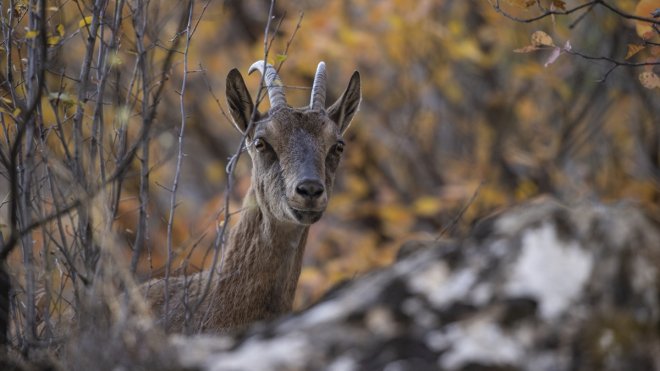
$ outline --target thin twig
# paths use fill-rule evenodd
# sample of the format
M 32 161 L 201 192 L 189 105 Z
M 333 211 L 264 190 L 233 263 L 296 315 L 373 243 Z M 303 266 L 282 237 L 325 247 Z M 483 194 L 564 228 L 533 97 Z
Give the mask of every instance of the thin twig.
M 27 109 L 15 118 L 15 123 L 18 127 L 13 145 L 10 149 L 8 161 L 8 167 L 10 191 L 10 235 L 8 241 L 0 241 L 0 285 L 0 351 L 4 351 L 4 347 L 8 344 L 9 318 L 9 310 L 11 283 L 6 266 L 6 259 L 21 238 L 19 231 L 20 227 L 30 223 L 30 210 L 25 206 L 29 202 L 30 184 L 32 174 L 24 172 L 19 174 L 20 155 L 22 149 L 23 137 L 34 129 L 35 118 L 40 104 L 43 91 L 46 60 L 47 55 L 46 51 L 45 0 L 39 0 L 39 3 L 30 3 L 30 25 L 33 30 L 38 30 L 40 36 L 33 40 L 30 49 L 32 58 L 29 65 L 30 83 L 27 89 L 28 105 Z M 31 258 L 31 239 L 26 239 L 23 246 L 24 258 L 26 265 L 28 306 L 34 306 L 34 282 Z M 34 307 L 27 309 L 27 315 L 25 331 L 29 341 L 34 339 L 36 327 Z M 25 140 L 26 146 L 25 151 L 29 165 L 32 155 L 32 139 L 30 133 Z M 13 12 L 13 2 L 9 3 Z M 9 81 L 10 86 L 14 83 Z
M 149 151 L 150 137 L 148 134 L 140 140 L 141 154 L 139 158 L 140 164 L 140 182 L 138 195 L 140 207 L 139 209 L 136 236 L 134 241 L 132 258 L 130 268 L 134 274 L 136 271 L 140 256 L 148 238 L 148 227 L 147 223 L 148 215 L 149 191 Z M 136 12 L 133 16 L 133 20 L 136 39 L 136 44 L 138 52 L 138 63 L 141 79 L 142 108 L 141 111 L 143 121 L 141 126 L 145 127 L 148 113 L 149 95 L 149 78 L 147 72 L 147 52 L 144 45 L 144 38 L 146 33 L 148 9 L 149 4 L 144 2 L 138 2 Z
M 228 116 L 221 104 L 219 99 L 213 90 L 206 73 L 206 70 L 202 65 L 200 62 L 200 69 L 202 72 L 203 80 L 205 83 L 207 87 L 207 89 L 213 98 L 217 105 L 221 113 L 225 119 L 230 123 L 232 119 Z
M 522 23 L 531 23 L 550 16 L 557 15 L 568 15 L 586 7 L 593 6 L 601 1 L 596 0 L 581 4 L 573 8 L 566 10 L 547 10 L 540 15 L 528 18 L 522 18 L 516 17 L 503 10 L 500 5 L 500 1 L 496 0 L 494 5 L 491 0 L 488 0 L 495 11 L 512 20 Z
M 150 133 L 151 124 L 155 117 L 156 111 L 160 98 L 165 87 L 165 71 L 168 71 L 172 63 L 173 53 L 169 53 L 165 57 L 162 63 L 162 83 L 158 85 L 158 89 L 153 95 L 152 103 L 149 107 L 149 110 L 146 121 L 147 125 L 141 127 L 135 142 L 124 152 L 122 157 L 117 162 L 114 172 L 109 176 L 105 182 L 98 185 L 88 187 L 85 193 L 61 208 L 59 212 L 52 213 L 24 227 L 12 234 L 0 251 L 0 260 L 3 260 L 11 251 L 15 245 L 17 239 L 22 237 L 41 225 L 69 213 L 81 205 L 86 203 L 94 197 L 106 186 L 123 178 L 124 174 L 130 166 L 143 140 Z M 15 138 L 20 138 L 21 128 L 26 126 L 20 124 L 27 118 L 29 119 L 34 112 L 34 107 L 31 106 L 27 111 L 21 113 L 18 123 L 19 130 Z M 19 149 L 12 146 L 12 154 Z M 185 24 L 182 20 L 179 27 L 183 28 Z M 179 38 L 173 42 L 177 43 Z
M 155 92 L 151 101 L 151 105 L 143 106 L 147 111 L 143 114 L 142 125 L 136 141 L 126 152 L 124 156 L 118 164 L 115 173 L 111 178 L 120 178 L 129 166 L 139 148 L 144 149 L 144 143 L 151 132 L 151 127 L 156 115 L 156 110 L 166 83 L 167 75 L 171 67 L 175 49 L 176 49 L 181 38 L 177 36 L 173 40 L 173 47 L 166 55 L 162 65 L 161 75 Z M 183 13 L 177 29 L 177 35 L 181 34 L 181 30 L 185 29 L 187 22 L 187 13 Z M 137 259 L 140 257 L 135 257 L 136 252 L 134 252 L 134 257 L 132 261 L 132 266 L 137 266 Z M 147 165 L 144 169 L 147 176 L 149 169 Z M 143 99 L 148 100 L 148 97 L 143 96 Z
M 609 75 L 617 68 L 622 66 L 635 68 L 638 67 L 652 66 L 656 66 L 660 65 L 660 61 L 652 62 L 629 62 L 617 60 L 609 57 L 599 56 L 593 56 L 589 55 L 573 50 L 563 50 L 569 54 L 577 56 L 587 60 L 601 61 L 605 61 L 611 63 L 612 65 L 605 73 L 602 78 L 596 82 L 605 82 Z
M 304 12 L 301 11 L 299 14 L 299 17 L 295 28 L 286 44 L 284 52 L 282 54 L 284 57 L 288 56 L 288 52 L 291 45 L 298 31 L 301 27 L 301 24 L 304 16 Z M 282 60 L 282 61 L 278 67 L 278 73 L 286 61 L 286 58 Z
M 172 261 L 173 257 L 172 240 L 172 233 L 176 204 L 176 198 L 181 170 L 182 159 L 184 155 L 183 150 L 183 143 L 186 124 L 185 96 L 188 76 L 188 55 L 192 34 L 192 24 L 195 1 L 190 0 L 188 6 L 188 21 L 185 32 L 186 38 L 183 61 L 183 73 L 180 93 L 179 98 L 181 118 L 178 139 L 176 166 L 170 196 L 170 205 L 167 226 L 167 260 L 165 270 L 165 309 L 163 315 L 165 324 L 169 323 L 168 319 L 169 315 L 169 281 Z
M 469 207 L 473 204 L 477 197 L 481 188 L 485 182 L 483 180 L 477 187 L 474 192 L 470 198 L 459 212 L 450 223 L 443 228 L 435 239 L 436 241 L 443 237 L 447 231 L 454 228 L 454 227 L 462 218 L 462 217 Z
M 577 26 L 577 24 L 581 22 L 588 14 L 592 12 L 592 11 L 595 7 L 596 4 L 592 4 L 582 13 L 568 26 L 570 30 Z
M 230 224 L 231 214 L 229 206 L 229 199 L 233 189 L 233 179 L 235 167 L 237 162 L 245 148 L 245 142 L 257 119 L 259 105 L 266 95 L 265 78 L 265 74 L 262 74 L 260 81 L 256 102 L 248 124 L 235 153 L 230 160 L 227 169 L 227 185 L 224 200 L 224 220 L 222 226 L 216 226 L 216 237 L 214 241 L 214 254 L 210 269 L 209 280 L 206 281 L 202 294 L 198 302 L 193 304 L 191 314 L 196 312 L 207 297 L 210 291 L 211 286 L 214 281 L 214 275 L 221 276 L 224 264 L 225 248 L 225 238 L 228 226 Z M 269 37 L 275 6 L 275 0 L 271 0 L 266 24 L 264 32 L 264 55 L 263 60 L 267 61 L 271 46 L 274 39 Z M 208 308 L 204 316 L 208 316 L 210 312 L 210 308 Z M 220 259 L 220 266 L 216 274 L 217 264 Z

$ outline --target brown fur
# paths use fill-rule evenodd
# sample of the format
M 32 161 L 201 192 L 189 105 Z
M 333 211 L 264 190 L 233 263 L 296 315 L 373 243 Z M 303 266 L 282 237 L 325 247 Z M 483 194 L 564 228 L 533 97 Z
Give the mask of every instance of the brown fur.
M 203 272 L 192 276 L 169 278 L 169 313 L 163 313 L 165 305 L 165 280 L 150 281 L 142 287 L 159 318 L 166 319 L 165 327 L 173 331 L 182 331 L 186 323 L 193 329 L 221 331 L 236 329 L 255 321 L 268 319 L 290 311 L 301 269 L 302 258 L 310 225 L 318 220 L 327 206 L 341 154 L 342 137 L 359 105 L 360 95 L 359 76 L 356 71 L 343 95 L 327 111 L 283 106 L 274 107 L 265 115 L 257 114 L 258 119 L 246 136 L 248 152 L 252 160 L 252 185 L 246 196 L 238 224 L 231 230 L 220 273 Z M 227 97 L 234 124 L 243 133 L 247 131 L 254 106 L 239 71 L 232 70 L 227 77 Z M 299 190 L 307 179 L 322 188 L 322 192 L 312 198 Z M 211 291 L 191 317 L 190 310 L 199 302 L 208 279 L 211 279 Z

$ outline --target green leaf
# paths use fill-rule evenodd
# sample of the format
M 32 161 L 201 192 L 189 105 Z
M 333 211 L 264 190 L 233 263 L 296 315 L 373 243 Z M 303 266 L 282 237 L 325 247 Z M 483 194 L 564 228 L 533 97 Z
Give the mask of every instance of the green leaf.
M 68 105 L 73 105 L 77 103 L 78 102 L 76 98 L 72 96 L 65 92 L 51 92 L 48 97 L 49 100 L 53 101 L 58 101 Z
M 108 62 L 110 66 L 114 67 L 119 66 L 123 64 L 123 61 L 117 51 L 112 51 L 108 56 Z
M 275 58 L 275 62 L 279 64 L 283 62 L 287 59 L 288 56 L 285 54 L 277 54 Z

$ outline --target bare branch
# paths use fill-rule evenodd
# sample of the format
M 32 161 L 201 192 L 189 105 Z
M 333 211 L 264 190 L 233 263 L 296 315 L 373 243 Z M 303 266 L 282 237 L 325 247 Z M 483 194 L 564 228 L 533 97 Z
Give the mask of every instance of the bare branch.
M 200 63 L 200 69 L 202 72 L 203 80 L 205 83 L 207 87 L 207 89 L 213 98 L 217 105 L 221 113 L 228 123 L 231 123 L 231 119 L 226 113 L 221 104 L 219 99 L 215 93 L 214 92 L 206 74 L 206 70 Z
M 298 31 L 301 27 L 301 24 L 304 16 L 304 12 L 301 11 L 299 14 L 299 18 L 298 20 L 295 28 L 286 44 L 284 52 L 282 54 L 284 57 L 288 56 L 288 52 L 291 45 Z M 280 64 L 278 67 L 278 72 L 279 72 L 286 61 L 286 57 Z
M 211 277 L 215 274 L 221 275 L 224 262 L 224 256 L 225 238 L 228 226 L 231 218 L 231 214 L 229 206 L 229 201 L 233 188 L 233 176 L 236 164 L 241 154 L 245 149 L 245 142 L 248 134 L 253 127 L 257 118 L 259 105 L 266 95 L 265 80 L 265 73 L 261 77 L 254 110 L 253 111 L 250 120 L 237 149 L 227 165 L 227 185 L 224 200 L 224 221 L 222 226 L 216 226 L 216 237 L 214 241 L 214 254 L 210 269 Z M 271 21 L 273 17 L 275 5 L 275 0 L 271 0 L 268 15 L 267 21 L 264 32 L 264 61 L 268 60 L 269 51 L 274 38 L 270 38 Z M 201 296 L 197 303 L 193 303 L 193 307 L 190 313 L 195 313 L 207 297 L 214 280 L 209 278 L 206 282 Z M 216 270 L 220 256 L 222 256 L 217 274 Z M 206 317 L 210 314 L 208 310 L 204 315 Z
M 115 171 L 116 177 L 111 178 L 119 178 L 128 167 L 137 152 L 138 148 L 143 148 L 144 153 L 144 144 L 151 130 L 151 126 L 155 118 L 157 107 L 167 79 L 166 73 L 170 70 L 174 54 L 174 51 L 182 38 L 176 36 L 173 40 L 174 45 L 167 53 L 163 62 L 163 67 L 161 71 L 160 81 L 153 96 L 151 105 L 142 106 L 146 109 L 146 113 L 143 113 L 142 125 L 136 141 L 126 153 L 119 163 L 116 168 L 122 172 Z M 180 30 L 185 29 L 187 22 L 187 13 L 184 12 L 179 22 L 176 35 L 182 34 Z M 139 259 L 139 253 L 136 249 L 131 265 L 137 267 L 137 259 Z M 148 176 L 148 166 L 143 169 Z M 144 214 L 146 219 L 146 208 Z M 148 99 L 146 96 L 142 99 Z M 145 174 L 144 172 L 142 180 Z
M 460 221 L 467 209 L 473 204 L 477 197 L 481 188 L 486 181 L 482 181 L 477 187 L 474 192 L 470 198 L 459 212 L 450 223 L 445 226 L 440 232 L 438 236 L 436 237 L 436 241 L 445 235 L 445 233 L 454 228 L 456 224 Z
M 573 50 L 563 50 L 569 54 L 577 56 L 587 60 L 601 61 L 605 61 L 611 63 L 612 65 L 598 82 L 602 82 L 606 81 L 607 77 L 617 68 L 622 66 L 636 68 L 634 67 L 656 66 L 660 65 L 660 61 L 650 62 L 630 62 L 622 61 L 607 57 L 599 56 L 592 56 Z
M 516 17 L 505 11 L 501 8 L 499 0 L 495 0 L 495 3 L 489 0 L 493 9 L 507 18 L 522 23 L 532 23 L 534 22 L 550 16 L 561 15 L 568 15 L 582 9 L 596 5 L 600 5 L 614 13 L 624 18 L 646 22 L 651 24 L 660 25 L 660 20 L 651 18 L 641 17 L 624 12 L 603 0 L 595 0 L 587 2 L 566 10 L 543 9 L 542 7 L 539 8 L 543 11 L 540 15 L 528 18 L 524 18 Z
M 167 226 L 167 260 L 165 270 L 165 300 L 164 323 L 168 324 L 169 308 L 169 281 L 173 257 L 172 240 L 172 232 L 176 202 L 176 198 L 181 170 L 181 166 L 183 157 L 183 143 L 186 124 L 185 96 L 188 76 L 188 54 L 191 40 L 193 33 L 192 24 L 195 1 L 190 0 L 188 4 L 188 22 L 185 30 L 186 38 L 183 61 L 183 70 L 181 87 L 179 97 L 181 119 L 178 136 L 176 166 L 170 196 L 170 205 Z
M 522 18 L 516 17 L 503 10 L 500 5 L 500 1 L 496 0 L 494 4 L 489 0 L 491 3 L 491 5 L 495 11 L 512 20 L 522 23 L 531 23 L 540 20 L 549 16 L 558 15 L 568 15 L 587 7 L 592 6 L 599 3 L 601 1 L 597 0 L 591 1 L 566 10 L 546 10 L 541 14 L 537 16 L 528 18 Z
M 139 157 L 140 165 L 140 183 L 138 196 L 140 203 L 136 235 L 133 247 L 133 254 L 130 267 L 131 271 L 135 274 L 141 253 L 148 239 L 147 223 L 148 215 L 149 191 L 149 148 L 150 140 L 148 132 L 144 138 L 140 138 L 141 156 Z M 143 121 L 141 126 L 145 127 L 149 125 L 146 121 L 149 113 L 149 80 L 147 70 L 147 52 L 144 45 L 144 39 L 146 31 L 148 9 L 149 3 L 139 2 L 133 15 L 133 19 L 138 55 L 138 69 L 140 73 L 141 79 L 142 107 L 141 112 Z M 178 33 L 176 37 L 178 40 Z

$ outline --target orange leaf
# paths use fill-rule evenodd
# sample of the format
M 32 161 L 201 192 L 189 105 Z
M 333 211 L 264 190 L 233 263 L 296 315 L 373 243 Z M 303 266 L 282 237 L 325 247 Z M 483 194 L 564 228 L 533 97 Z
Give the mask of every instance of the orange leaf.
M 656 9 L 660 8 L 660 0 L 640 0 L 635 9 L 634 15 L 640 17 L 648 18 L 652 18 L 652 14 Z M 653 36 L 653 29 L 652 24 L 642 21 L 635 21 L 637 34 L 641 37 L 646 39 L 645 36 Z
M 645 49 L 645 46 L 640 44 L 627 44 L 628 50 L 625 58 L 626 60 L 630 58 L 642 50 Z
M 660 55 L 660 47 L 656 46 L 652 46 L 650 49 L 650 52 L 653 57 L 659 57 Z
M 656 33 L 652 30 L 649 30 L 640 35 L 642 39 L 647 41 L 652 39 L 655 34 Z
M 534 0 L 508 0 L 508 3 L 521 8 L 528 8 L 534 5 L 537 2 Z
M 566 10 L 565 5 L 566 4 L 565 1 L 559 0 L 552 0 L 552 4 L 557 8 L 562 10 Z

